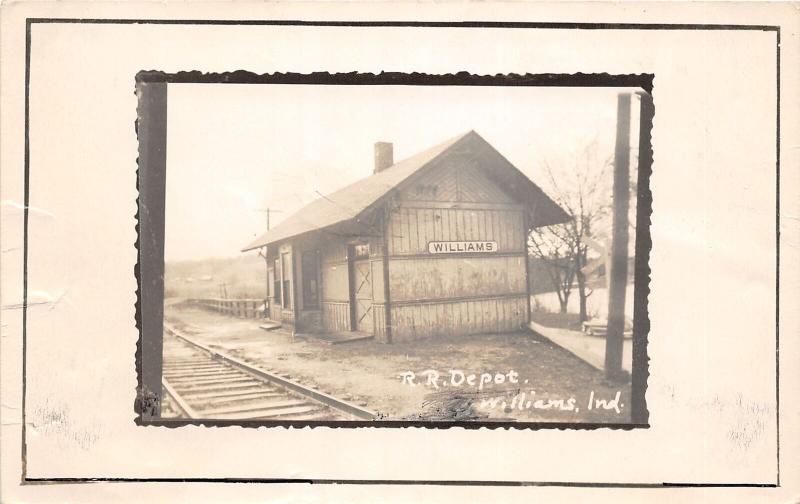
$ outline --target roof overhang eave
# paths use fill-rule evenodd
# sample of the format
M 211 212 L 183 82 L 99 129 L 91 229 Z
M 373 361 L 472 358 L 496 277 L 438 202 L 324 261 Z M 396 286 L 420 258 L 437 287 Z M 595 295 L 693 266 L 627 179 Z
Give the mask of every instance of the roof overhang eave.
M 553 212 L 545 218 L 535 219 L 532 228 L 538 228 L 561 224 L 571 221 L 571 217 L 560 207 L 554 204 Z
M 249 245 L 244 248 L 240 249 L 240 252 L 243 253 L 255 250 L 266 247 L 268 245 L 266 244 L 262 245 Z
M 241 250 L 241 252 L 246 252 L 266 247 L 278 245 L 288 241 L 294 240 L 306 237 L 311 234 L 322 232 L 351 221 L 355 220 L 355 218 L 351 219 L 348 219 L 330 224 L 322 227 L 306 230 L 292 235 L 280 237 L 276 239 L 266 239 L 257 243 L 253 242 Z

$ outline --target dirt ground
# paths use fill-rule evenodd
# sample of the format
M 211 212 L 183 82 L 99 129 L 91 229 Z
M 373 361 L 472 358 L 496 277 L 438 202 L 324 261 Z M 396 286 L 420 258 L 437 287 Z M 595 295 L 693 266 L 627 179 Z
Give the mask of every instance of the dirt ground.
M 403 343 L 383 344 L 371 340 L 331 345 L 316 339 L 295 337 L 283 330 L 266 332 L 258 327 L 259 321 L 233 318 L 197 309 L 168 306 L 165 319 L 202 342 L 224 351 L 264 370 L 283 375 L 303 384 L 360 405 L 378 413 L 378 418 L 390 420 L 511 420 L 533 422 L 572 422 L 623 423 L 629 421 L 630 385 L 605 381 L 603 374 L 566 351 L 546 341 L 540 341 L 531 333 L 494 334 L 424 340 Z

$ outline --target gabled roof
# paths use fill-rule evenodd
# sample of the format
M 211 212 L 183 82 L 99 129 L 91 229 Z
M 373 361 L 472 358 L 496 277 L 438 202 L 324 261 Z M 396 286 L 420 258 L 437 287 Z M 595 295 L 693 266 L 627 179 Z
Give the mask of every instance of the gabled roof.
M 244 247 L 242 251 L 252 250 L 310 232 L 324 229 L 342 223 L 356 219 L 374 206 L 392 191 L 427 166 L 453 152 L 460 151 L 462 147 L 470 149 L 477 156 L 489 155 L 501 161 L 501 166 L 508 169 L 503 186 L 523 201 L 532 200 L 535 206 L 533 226 L 537 227 L 565 222 L 569 219 L 566 213 L 539 188 L 473 130 L 442 143 L 369 176 L 308 204 L 273 228 L 260 236 Z

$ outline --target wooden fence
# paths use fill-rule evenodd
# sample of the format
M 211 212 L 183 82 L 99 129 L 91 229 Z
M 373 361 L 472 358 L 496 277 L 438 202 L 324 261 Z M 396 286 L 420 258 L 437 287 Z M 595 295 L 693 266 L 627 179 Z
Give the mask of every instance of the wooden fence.
M 268 311 L 268 302 L 263 299 L 233 299 L 209 298 L 207 299 L 191 299 L 189 302 L 202 308 L 237 317 L 258 319 L 265 318 Z

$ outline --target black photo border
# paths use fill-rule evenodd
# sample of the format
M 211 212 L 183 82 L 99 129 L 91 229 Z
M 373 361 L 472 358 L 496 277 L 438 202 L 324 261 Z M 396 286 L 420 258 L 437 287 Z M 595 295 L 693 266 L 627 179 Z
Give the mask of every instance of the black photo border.
M 385 72 L 379 73 L 282 73 L 260 74 L 239 70 L 223 73 L 140 71 L 135 77 L 137 92 L 145 87 L 153 88 L 148 93 L 139 93 L 139 122 L 137 132 L 139 139 L 137 248 L 138 252 L 136 322 L 140 332 L 136 357 L 138 386 L 136 400 L 137 424 L 176 427 L 185 425 L 263 427 L 287 427 L 384 428 L 417 427 L 436 429 L 459 427 L 470 429 L 552 429 L 573 430 L 649 428 L 645 396 L 648 376 L 647 338 L 649 330 L 648 301 L 650 276 L 649 257 L 651 247 L 650 224 L 652 197 L 649 184 L 652 161 L 651 131 L 654 112 L 652 96 L 654 74 L 531 74 L 477 75 L 468 73 L 440 74 Z M 166 149 L 167 128 L 165 111 L 169 84 L 213 84 L 349 86 L 459 86 L 593 88 L 605 87 L 624 88 L 641 95 L 640 133 L 637 145 L 640 151 L 636 221 L 633 349 L 631 381 L 631 421 L 606 423 L 438 421 L 361 421 L 357 420 L 317 421 L 283 420 L 267 421 L 194 419 L 189 420 L 161 419 L 157 415 L 160 391 L 154 392 L 161 384 L 163 322 L 164 228 Z
M 24 156 L 23 271 L 22 341 L 23 345 L 22 379 L 23 383 L 21 445 L 22 468 L 21 483 L 27 485 L 63 483 L 114 482 L 208 482 L 231 483 L 292 483 L 315 484 L 499 486 L 537 486 L 615 488 L 733 487 L 761 487 L 774 488 L 780 486 L 780 374 L 779 349 L 780 185 L 780 26 L 768 25 L 720 24 L 594 23 L 548 22 L 483 22 L 355 21 L 261 20 L 168 19 L 56 18 L 26 18 L 25 69 Z M 541 29 L 596 30 L 662 30 L 763 31 L 776 33 L 777 98 L 776 137 L 776 285 L 776 414 L 777 434 L 776 481 L 772 483 L 693 483 L 677 482 L 643 483 L 607 482 L 522 481 L 367 480 L 352 479 L 332 480 L 325 479 L 235 478 L 108 478 L 98 477 L 76 478 L 31 478 L 27 477 L 26 456 L 27 452 L 25 411 L 26 395 L 26 339 L 28 292 L 28 247 L 30 184 L 30 139 L 29 135 L 30 101 L 31 27 L 35 24 L 111 24 L 208 25 L 382 27 Z M 534 428 L 575 428 L 570 425 L 581 425 L 585 428 L 610 427 L 608 424 L 537 424 Z M 644 216 L 640 205 L 637 212 L 637 229 L 643 217 L 647 219 L 647 252 L 649 256 L 649 212 Z M 639 278 L 640 236 L 637 232 L 637 257 L 635 267 Z M 391 428 L 393 422 L 367 422 L 366 426 L 375 427 L 382 423 Z M 463 427 L 487 428 L 487 424 L 468 424 Z M 649 182 L 650 166 L 645 170 L 640 169 L 639 178 L 646 171 Z M 638 376 L 634 368 L 632 394 Z M 513 424 L 502 424 L 499 428 L 507 428 Z M 619 428 L 634 428 L 630 423 Z M 641 206 L 642 193 L 636 198 Z M 638 353 L 634 348 L 634 363 Z M 638 279 L 635 292 L 639 290 Z M 447 423 L 454 427 L 458 423 Z M 137 358 L 140 349 L 137 344 Z M 649 284 L 649 265 L 647 279 Z M 637 292 L 636 299 L 642 295 Z

